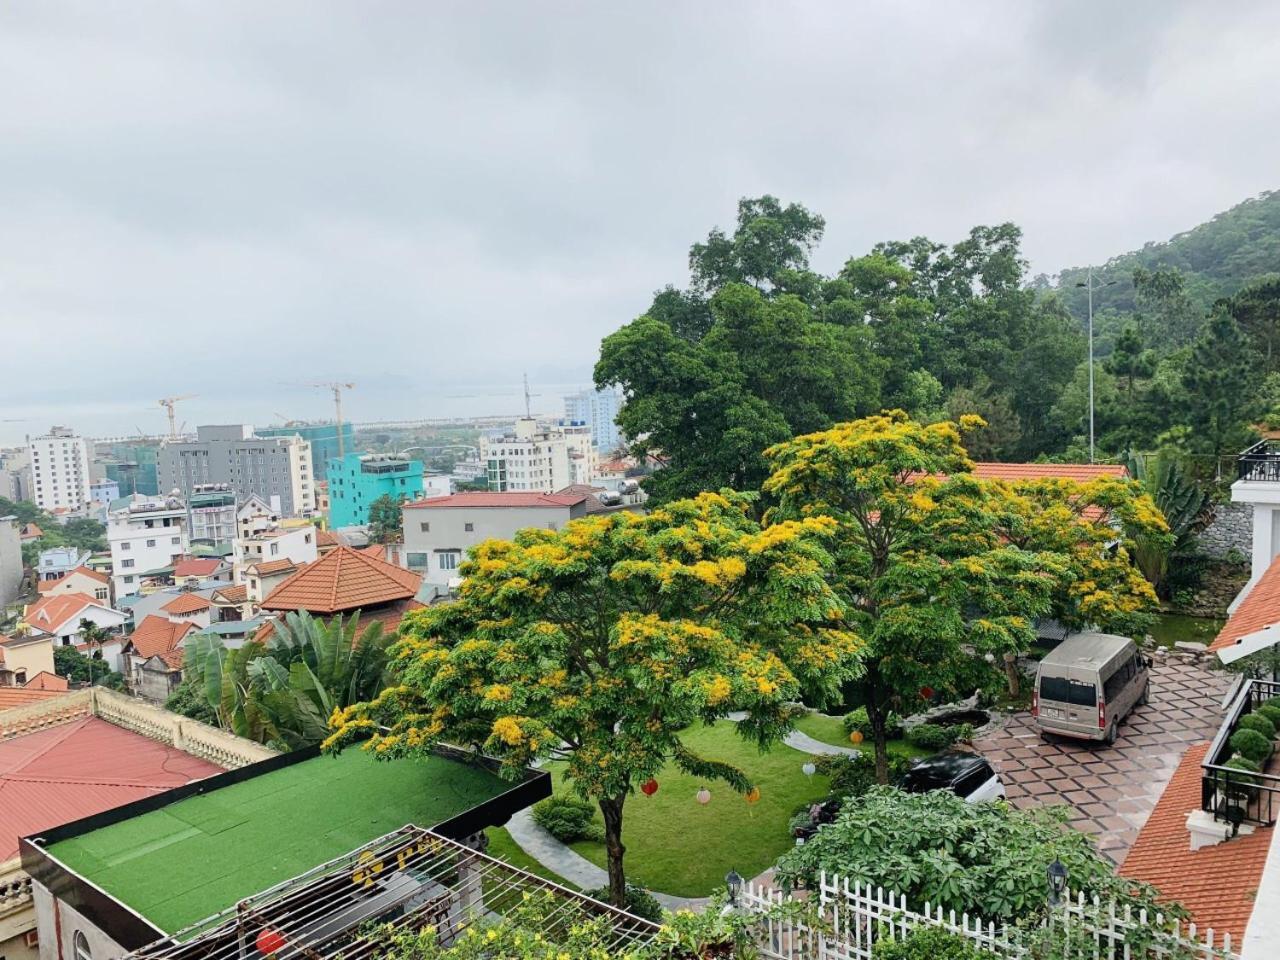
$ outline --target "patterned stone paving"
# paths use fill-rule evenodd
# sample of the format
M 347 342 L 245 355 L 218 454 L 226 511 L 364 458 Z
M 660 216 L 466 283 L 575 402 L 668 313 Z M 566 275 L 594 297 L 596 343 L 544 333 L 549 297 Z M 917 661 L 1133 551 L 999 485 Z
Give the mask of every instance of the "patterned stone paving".
M 1191 744 L 1212 738 L 1221 719 L 1220 705 L 1232 676 L 1178 661 L 1165 661 L 1153 666 L 1150 703 L 1135 710 L 1120 728 L 1116 744 L 1110 747 L 1062 738 L 1043 741 L 1027 713 L 1015 715 L 1003 728 L 975 741 L 975 747 L 990 760 L 1000 774 L 1011 802 L 1020 807 L 1064 802 L 1072 807 L 1071 825 L 1094 836 L 1099 848 L 1116 863 L 1121 862 L 1173 773 L 1183 752 Z

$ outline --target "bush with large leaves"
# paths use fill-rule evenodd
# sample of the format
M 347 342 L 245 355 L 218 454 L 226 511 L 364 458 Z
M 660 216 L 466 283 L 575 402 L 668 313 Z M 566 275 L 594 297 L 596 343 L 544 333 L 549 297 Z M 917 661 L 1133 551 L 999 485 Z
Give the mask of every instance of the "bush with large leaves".
M 780 882 L 813 882 L 822 873 L 903 893 L 911 904 L 968 913 L 986 920 L 1009 921 L 1035 916 L 1045 908 L 1047 893 L 1046 867 L 1056 859 L 1067 867 L 1071 890 L 1137 907 L 1154 905 L 1154 889 L 1117 875 L 1110 863 L 1096 851 L 1089 837 L 1066 826 L 1064 806 L 1021 810 L 1002 802 L 970 804 L 946 790 L 912 795 L 890 787 L 875 787 L 861 797 L 849 799 L 835 822 L 822 829 L 804 845 L 786 853 L 777 863 Z M 1161 907 L 1167 915 L 1179 908 L 1166 904 Z
M 242 736 L 289 751 L 320 743 L 328 733 L 327 722 L 334 711 L 375 696 L 383 689 L 387 664 L 386 650 L 391 638 L 376 621 L 359 633 L 359 616 L 336 616 L 326 622 L 304 612 L 290 613 L 276 623 L 268 644 L 252 641 L 230 651 L 217 636 L 199 633 L 187 643 L 184 669 L 188 681 L 202 689 L 221 727 Z
M 1129 471 L 1159 508 L 1169 526 L 1169 536 L 1152 536 L 1143 531 L 1129 531 L 1133 539 L 1133 557 L 1144 575 L 1161 596 L 1167 596 L 1166 582 L 1171 559 L 1193 553 L 1195 548 L 1195 534 L 1204 529 L 1213 518 L 1212 500 L 1207 489 L 1192 477 L 1179 457 L 1171 451 L 1162 451 L 1156 454 L 1138 454 L 1130 458 Z

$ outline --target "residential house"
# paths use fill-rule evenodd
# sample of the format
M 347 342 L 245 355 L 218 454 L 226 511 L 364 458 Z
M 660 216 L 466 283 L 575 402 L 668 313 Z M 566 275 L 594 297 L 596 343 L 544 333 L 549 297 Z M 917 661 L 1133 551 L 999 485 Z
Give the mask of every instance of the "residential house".
M 20 541 L 24 544 L 32 542 L 41 539 L 44 535 L 43 529 L 38 525 L 33 522 L 28 522 L 22 526 L 20 533 Z
M 245 569 L 243 579 L 247 594 L 247 598 L 254 606 L 255 610 L 260 607 L 263 601 L 276 587 L 300 570 L 300 565 L 287 558 L 250 563 Z
M 187 500 L 188 505 L 190 538 L 192 542 L 198 542 L 229 549 L 237 534 L 237 496 L 230 483 L 209 484 L 196 484 Z
M 60 546 L 43 550 L 39 553 L 36 566 L 36 573 L 39 581 L 57 580 L 86 563 L 90 556 L 90 551 L 81 551 L 71 546 Z
M 7 637 L 0 636 L 0 688 L 25 687 L 41 674 L 54 672 L 55 666 L 53 654 L 54 640 L 52 636 L 44 633 L 25 633 Z
M 178 497 L 145 497 L 136 495 L 119 501 L 120 505 L 111 511 L 107 526 L 107 535 L 112 559 L 114 595 L 117 599 L 127 594 L 142 592 L 150 581 L 172 582 L 173 564 L 189 552 L 186 504 Z
M 320 556 L 323 556 L 340 546 L 345 545 L 346 541 L 343 536 L 331 530 L 325 529 L 318 529 L 317 534 L 317 549 Z
M 120 654 L 125 644 L 120 635 L 129 616 L 85 593 L 49 593 L 27 607 L 21 622 L 28 628 L 51 636 L 57 646 L 74 646 L 87 655 L 104 661 L 113 670 L 121 670 Z M 112 635 L 100 644 L 89 645 L 84 638 L 81 623 L 86 620 Z
M 100 816 L 125 804 L 155 798 L 166 791 L 271 757 L 275 751 L 190 719 L 173 714 L 99 687 L 70 693 L 64 690 L 31 691 L 21 710 L 5 710 L 4 692 L 25 692 L 0 690 L 0 819 L 0 956 L 10 960 L 63 957 L 69 960 L 108 960 L 109 954 L 74 950 L 81 941 L 69 933 L 66 946 L 60 946 L 56 935 L 48 932 L 42 942 L 38 933 L 32 878 L 23 868 L 19 853 L 19 841 L 67 823 Z
M 54 426 L 48 434 L 30 439 L 28 443 L 34 502 L 43 509 L 52 513 L 61 510 L 81 510 L 90 500 L 90 471 L 88 442 L 67 428 Z
M 421 499 L 423 491 L 423 465 L 421 461 L 390 455 L 349 453 L 343 458 L 330 460 L 327 470 L 329 501 L 329 525 L 334 528 L 366 525 L 369 521 L 369 508 L 373 502 L 384 496 L 400 501 Z
M 109 478 L 91 480 L 89 487 L 91 503 L 107 507 L 116 500 L 121 498 L 121 493 L 119 481 Z
M 518 530 L 529 527 L 560 529 L 571 520 L 583 516 L 601 505 L 591 494 L 580 492 L 559 494 L 509 491 L 505 492 L 466 492 L 406 504 L 401 512 L 406 563 L 409 569 L 421 573 L 433 596 L 445 596 L 459 577 L 458 569 L 470 548 L 488 539 L 511 539 Z
M 257 533 L 236 540 L 234 552 L 234 582 L 243 583 L 248 566 L 271 561 L 291 561 L 296 567 L 315 561 L 318 555 L 318 529 L 309 524 L 294 527 L 275 526 L 264 529 Z
M 244 539 L 273 525 L 278 525 L 281 518 L 279 511 L 274 509 L 262 498 L 255 495 L 242 500 L 237 508 L 236 521 L 237 526 L 235 535 L 237 539 Z
M 22 542 L 17 519 L 12 516 L 0 517 L 0 617 L 7 605 L 14 602 L 20 596 L 23 577 Z
M 99 602 L 111 603 L 111 580 L 109 576 L 83 565 L 75 568 L 59 578 L 39 581 L 37 585 L 40 596 L 81 593 L 89 595 Z
M 134 694 L 153 702 L 164 703 L 181 681 L 185 641 L 201 628 L 193 619 L 182 615 L 168 615 L 152 614 L 145 617 L 128 638 L 124 647 L 124 672 Z
M 218 557 L 183 557 L 174 562 L 173 577 L 173 584 L 178 587 L 190 586 L 212 580 L 231 580 L 232 564 L 226 560 Z
M 192 623 L 201 629 L 210 625 L 212 617 L 212 604 L 210 600 L 194 592 L 183 592 L 163 605 L 160 609 L 174 624 Z
M 266 437 L 256 435 L 250 425 L 199 425 L 196 440 L 169 440 L 161 446 L 158 461 L 159 481 L 168 488 L 179 489 L 184 497 L 190 498 L 198 485 L 228 484 L 241 501 L 256 496 L 268 504 L 277 516 L 309 516 L 315 511 L 311 445 L 296 435 Z
M 250 620 L 256 615 L 257 603 L 249 599 L 247 583 L 215 588 L 209 598 L 212 606 L 211 619 L 213 624 Z

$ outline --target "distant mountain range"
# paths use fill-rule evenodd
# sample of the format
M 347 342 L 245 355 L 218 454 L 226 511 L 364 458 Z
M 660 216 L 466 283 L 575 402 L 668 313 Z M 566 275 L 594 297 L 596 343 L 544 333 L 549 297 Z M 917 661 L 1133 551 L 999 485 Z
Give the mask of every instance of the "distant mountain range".
M 1166 241 L 1147 243 L 1143 248 L 1113 257 L 1101 266 L 1094 266 L 1095 282 L 1123 281 L 1094 291 L 1094 312 L 1107 311 L 1127 312 L 1134 310 L 1133 270 L 1139 266 L 1150 270 L 1174 266 L 1185 275 L 1189 296 L 1206 308 L 1220 297 L 1231 295 L 1247 284 L 1268 275 L 1280 275 L 1280 189 L 1251 198 Z M 1087 313 L 1087 290 L 1075 286 L 1086 279 L 1088 267 L 1063 269 L 1055 285 L 1074 315 L 1083 319 Z

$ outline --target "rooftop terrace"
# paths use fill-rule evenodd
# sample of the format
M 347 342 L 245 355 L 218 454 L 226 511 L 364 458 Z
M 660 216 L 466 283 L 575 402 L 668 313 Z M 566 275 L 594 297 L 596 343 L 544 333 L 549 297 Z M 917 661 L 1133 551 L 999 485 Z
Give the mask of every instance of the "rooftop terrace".
M 210 780 L 199 794 L 187 795 L 175 790 L 175 801 L 100 825 L 87 822 L 49 832 L 45 858 L 31 845 L 24 846 L 24 865 L 39 880 L 61 884 L 88 880 L 160 932 L 172 933 L 219 912 L 240 900 L 306 871 L 410 822 L 462 835 L 505 820 L 512 812 L 550 793 L 544 774 L 531 775 L 521 784 L 503 780 L 484 766 L 438 756 L 415 760 L 380 762 L 356 747 L 337 756 L 281 757 Z M 97 917 L 106 929 L 127 931 L 117 939 L 129 949 L 155 936 L 126 914 L 123 918 Z M 107 903 L 103 909 L 114 914 L 119 908 Z

